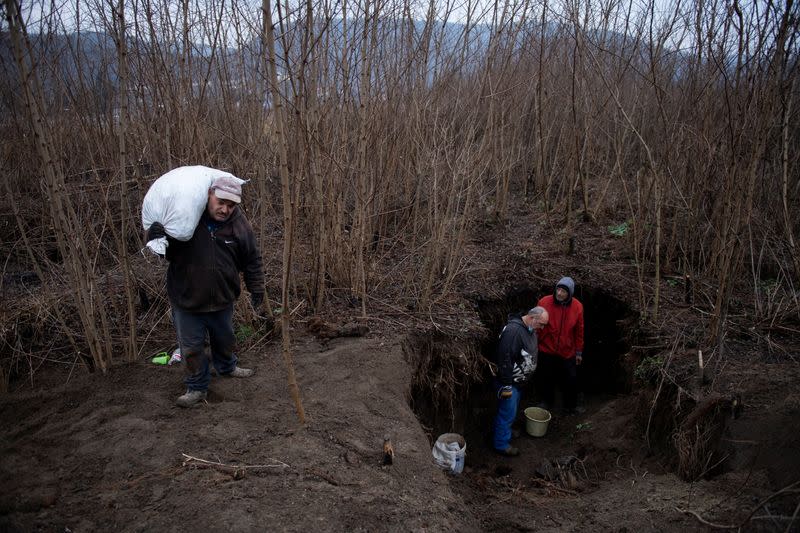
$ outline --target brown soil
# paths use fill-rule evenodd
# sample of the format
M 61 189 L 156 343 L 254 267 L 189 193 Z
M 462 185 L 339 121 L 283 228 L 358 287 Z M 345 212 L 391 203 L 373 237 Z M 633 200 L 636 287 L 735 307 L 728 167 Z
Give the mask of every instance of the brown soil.
M 293 354 L 308 420 L 299 426 L 277 341 L 264 342 L 241 353 L 241 365 L 256 368 L 256 375 L 245 380 L 214 377 L 207 404 L 186 411 L 172 405 L 182 390 L 182 369 L 142 361 L 114 367 L 107 375 L 72 373 L 54 368 L 40 370 L 29 380 L 12 383 L 12 391 L 0 398 L 0 530 L 17 531 L 408 531 L 650 531 L 707 530 L 703 521 L 771 532 L 795 529 L 800 475 L 800 440 L 795 426 L 800 417 L 800 370 L 795 359 L 797 339 L 779 339 L 790 355 L 768 356 L 752 338 L 730 339 L 724 362 L 710 366 L 714 383 L 692 388 L 690 379 L 679 384 L 634 382 L 630 390 L 586 394 L 586 414 L 565 416 L 555 409 L 546 437 L 519 436 L 520 457 L 508 458 L 493 455 L 484 438 L 491 415 L 483 370 L 470 378 L 471 390 L 454 403 L 463 410 L 448 428 L 426 428 L 425 398 L 411 398 L 419 377 L 414 349 L 428 332 L 420 323 L 435 322 L 436 335 L 453 334 L 452 346 L 458 346 L 457 325 L 469 322 L 472 333 L 481 331 L 475 315 L 460 322 L 457 314 L 398 312 L 386 303 L 364 337 L 335 338 L 331 330 L 319 337 L 319 323 L 302 319 L 295 322 Z M 622 266 L 618 243 L 587 226 L 573 258 L 542 248 L 543 239 L 520 239 L 513 227 L 501 238 L 476 237 L 471 254 L 473 265 L 447 305 L 474 301 L 476 297 L 501 301 L 512 287 L 525 286 L 537 291 L 568 271 L 584 286 L 609 291 L 633 307 L 637 299 L 629 267 Z M 668 420 L 653 420 L 650 447 L 644 434 L 655 401 L 685 402 L 686 410 L 712 393 L 740 395 L 745 407 L 740 417 L 721 411 L 720 467 L 692 484 L 678 477 Z M 449 475 L 433 465 L 430 441 L 445 429 L 462 430 L 467 438 L 466 467 L 462 475 Z M 664 314 L 683 324 L 698 313 L 677 304 L 682 296 L 665 291 Z M 666 320 L 663 328 L 647 332 L 649 343 L 668 346 L 638 354 L 668 353 L 672 323 Z M 547 477 L 536 473 L 544 463 L 570 458 L 568 466 Z M 396 452 L 394 464 L 382 465 L 382 446 L 388 435 Z M 326 322 L 341 325 L 351 321 L 340 308 Z M 691 355 L 670 364 L 691 373 Z M 527 394 L 519 410 L 534 403 L 535 393 Z M 598 257 L 604 264 L 588 267 Z M 485 279 L 499 280 L 489 288 Z M 626 366 L 631 373 L 638 359 Z

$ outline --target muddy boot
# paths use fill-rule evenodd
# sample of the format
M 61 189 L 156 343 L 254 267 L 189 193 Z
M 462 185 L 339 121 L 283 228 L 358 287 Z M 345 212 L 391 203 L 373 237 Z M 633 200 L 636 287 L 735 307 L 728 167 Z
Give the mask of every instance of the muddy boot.
M 207 395 L 207 391 L 203 390 L 186 390 L 188 391 L 177 399 L 176 404 L 181 407 L 187 408 L 198 404 L 206 400 Z
M 495 452 L 501 455 L 508 457 L 515 457 L 519 455 L 519 449 L 515 447 L 511 446 L 508 446 L 507 448 L 500 450 L 495 448 Z
M 244 368 L 236 366 L 233 371 L 225 375 L 226 377 L 245 378 L 251 377 L 255 372 L 251 369 Z

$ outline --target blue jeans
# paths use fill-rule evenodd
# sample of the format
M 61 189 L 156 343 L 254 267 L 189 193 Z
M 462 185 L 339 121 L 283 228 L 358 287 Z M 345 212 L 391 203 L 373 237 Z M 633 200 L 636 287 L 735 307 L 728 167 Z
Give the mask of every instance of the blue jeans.
M 209 362 L 213 362 L 214 367 L 220 375 L 228 374 L 236 368 L 237 360 L 234 350 L 236 342 L 233 327 L 233 306 L 219 311 L 200 313 L 187 312 L 173 306 L 173 316 L 186 372 L 184 381 L 189 390 L 207 390 L 211 379 Z M 205 350 L 206 333 L 210 342 L 211 359 L 207 354 Z
M 509 447 L 512 433 L 511 427 L 516 417 L 517 410 L 520 399 L 520 390 L 514 385 L 512 385 L 512 397 L 500 400 L 499 395 L 501 384 L 496 384 L 495 389 L 498 396 L 498 402 L 497 413 L 494 421 L 493 436 L 493 445 L 496 450 L 504 450 Z

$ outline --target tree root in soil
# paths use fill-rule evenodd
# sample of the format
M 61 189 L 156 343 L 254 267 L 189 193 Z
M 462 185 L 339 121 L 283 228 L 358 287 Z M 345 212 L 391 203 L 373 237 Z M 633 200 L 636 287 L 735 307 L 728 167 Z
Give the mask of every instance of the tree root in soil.
M 439 338 L 424 338 L 407 347 L 414 355 L 413 365 L 417 367 L 412 378 L 411 389 L 419 394 L 412 393 L 412 397 L 427 396 L 435 410 L 449 413 L 450 420 L 455 419 L 455 406 L 461 403 L 468 396 L 470 384 L 481 381 L 483 366 L 487 363 L 480 353 L 477 346 L 463 340 L 459 343 Z
M 719 442 L 731 411 L 732 399 L 719 395 L 710 395 L 698 404 L 692 412 L 688 415 L 674 435 L 674 442 L 678 457 L 678 473 L 684 480 L 693 481 L 702 478 L 720 465 L 728 457 L 722 456 L 718 453 Z
M 531 481 L 531 487 L 542 488 L 549 494 L 554 492 L 571 496 L 577 496 L 578 493 L 574 490 L 562 487 L 561 483 L 557 483 L 549 481 L 540 478 L 536 478 Z

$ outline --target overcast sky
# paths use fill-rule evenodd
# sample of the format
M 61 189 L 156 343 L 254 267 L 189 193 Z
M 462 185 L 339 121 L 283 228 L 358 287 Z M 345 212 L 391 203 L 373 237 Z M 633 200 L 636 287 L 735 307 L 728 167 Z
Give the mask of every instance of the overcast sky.
M 22 3 L 29 33 L 36 33 L 46 29 L 73 33 L 79 26 L 83 31 L 106 31 L 111 9 L 108 0 L 35 0 Z M 213 18 L 204 14 L 218 12 L 222 5 L 231 33 L 235 26 L 242 33 L 254 37 L 260 29 L 260 0 L 196 0 L 189 4 L 195 21 L 201 21 L 197 26 L 208 23 Z M 436 10 L 435 18 L 441 20 L 446 16 L 450 22 L 465 22 L 469 12 L 471 21 L 492 22 L 493 0 L 440 0 L 435 4 Z M 676 19 L 669 44 L 671 48 L 681 48 L 691 44 L 692 36 L 687 30 L 694 24 L 694 3 L 685 1 L 679 4 L 674 0 L 656 0 L 652 9 L 655 14 L 654 30 L 674 13 L 677 6 L 692 13 L 692 20 Z M 633 19 L 639 19 L 651 9 L 648 0 L 606 0 L 590 2 L 595 16 L 589 19 L 587 25 L 588 29 L 600 27 L 597 13 L 605 6 L 616 5 L 610 29 L 620 32 L 625 31 L 625 17 L 630 12 Z M 566 19 L 568 11 L 576 6 L 583 14 L 587 5 L 586 1 L 549 0 L 546 19 L 551 23 Z M 179 2 L 175 0 L 149 2 L 160 11 L 159 20 L 165 30 L 167 23 L 179 27 Z M 526 4 L 521 1 L 499 4 L 499 8 L 523 13 L 522 6 L 528 5 L 527 17 L 539 20 L 544 1 L 535 0 Z M 403 17 L 405 9 L 401 0 L 395 1 L 389 0 L 382 3 L 383 15 L 387 17 Z M 337 11 L 345 4 L 352 17 L 361 13 L 363 0 L 325 0 L 335 4 Z M 429 11 L 427 2 L 420 0 L 410 4 L 412 16 L 417 20 L 425 20 Z M 766 9 L 766 3 L 746 0 L 739 3 L 746 16 Z M 138 1 L 125 0 L 131 22 L 133 10 L 144 11 Z M 299 0 L 289 0 L 290 9 L 305 9 Z M 210 32 L 196 32 L 195 44 L 205 44 L 202 36 Z M 727 8 L 725 2 L 731 0 L 721 0 L 717 9 L 724 13 Z M 711 3 L 703 0 L 693 0 L 702 4 L 707 12 Z M 317 17 L 321 16 L 323 4 L 317 0 Z M 169 12 L 169 17 L 164 13 L 166 5 Z M 334 14 L 341 17 L 341 10 Z M 163 35 L 169 35 L 170 31 L 164 31 Z

